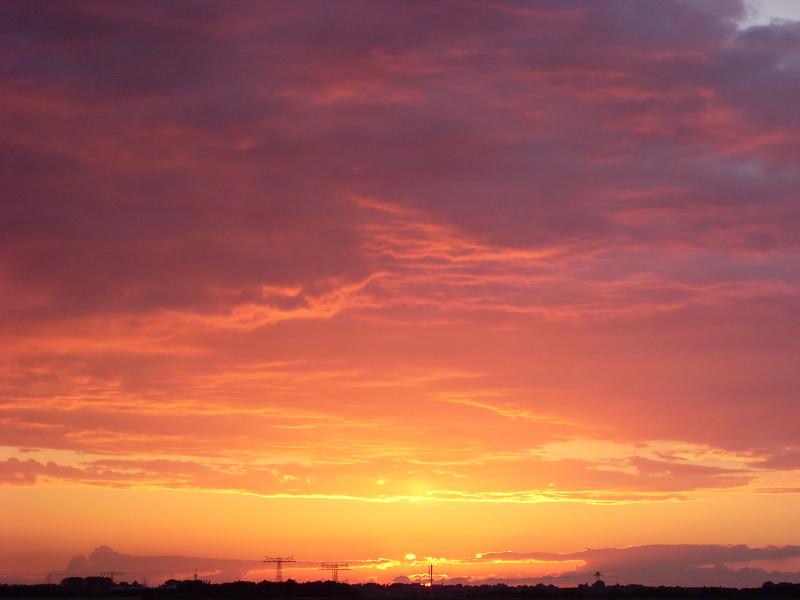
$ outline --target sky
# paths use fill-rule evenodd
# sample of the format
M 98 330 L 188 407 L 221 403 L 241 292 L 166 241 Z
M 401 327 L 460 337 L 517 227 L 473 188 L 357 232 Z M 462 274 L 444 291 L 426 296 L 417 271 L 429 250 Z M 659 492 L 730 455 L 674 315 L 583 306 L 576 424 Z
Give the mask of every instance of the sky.
M 764 25 L 768 24 L 774 20 L 800 20 L 800 5 L 794 0 L 753 0 L 748 3 L 747 9 L 750 13 L 744 22 L 745 25 L 753 23 Z
M 258 561 L 265 555 L 294 555 L 296 579 L 320 578 L 319 561 L 350 561 L 352 581 L 414 580 L 432 561 L 443 581 L 521 581 L 563 575 L 564 583 L 600 568 L 625 581 L 756 583 L 771 574 L 799 578 L 797 500 L 800 493 L 800 339 L 800 116 L 800 15 L 795 2 L 720 0 L 554 0 L 478 2 L 108 2 L 11 0 L 0 9 L 0 513 L 0 580 L 40 580 L 50 571 L 93 574 L 110 561 L 159 579 L 147 557 L 181 557 L 169 572 L 187 575 L 187 560 L 210 577 L 271 577 Z

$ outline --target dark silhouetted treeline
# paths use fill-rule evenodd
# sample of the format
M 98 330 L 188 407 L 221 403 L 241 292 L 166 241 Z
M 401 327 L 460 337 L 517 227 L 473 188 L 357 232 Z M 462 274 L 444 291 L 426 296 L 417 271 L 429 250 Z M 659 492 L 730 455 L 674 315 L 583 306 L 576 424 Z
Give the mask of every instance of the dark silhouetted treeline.
M 115 583 L 108 577 L 70 577 L 58 584 L 22 585 L 0 585 L 0 598 L 73 598 L 106 597 L 135 598 L 143 600 L 185 600 L 204 599 L 237 600 L 269 598 L 334 598 L 376 600 L 396 600 L 429 598 L 478 600 L 495 598 L 508 599 L 543 598 L 555 600 L 582 599 L 613 600 L 617 599 L 642 600 L 669 600 L 673 599 L 702 600 L 709 599 L 800 598 L 800 584 L 767 582 L 759 588 L 740 589 L 712 587 L 653 587 L 638 585 L 620 585 L 606 586 L 602 583 L 568 588 L 541 584 L 533 586 L 483 585 L 437 585 L 429 588 L 418 584 L 397 583 L 388 585 L 321 582 L 298 583 L 292 580 L 281 583 L 263 581 L 258 583 L 244 581 L 214 584 L 198 580 L 177 581 L 172 579 L 160 587 L 145 587 L 136 583 Z

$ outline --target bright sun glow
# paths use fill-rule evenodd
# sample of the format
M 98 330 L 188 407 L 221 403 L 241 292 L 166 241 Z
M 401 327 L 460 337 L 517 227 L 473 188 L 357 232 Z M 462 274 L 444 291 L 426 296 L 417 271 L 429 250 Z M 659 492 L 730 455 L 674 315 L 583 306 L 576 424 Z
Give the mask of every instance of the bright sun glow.
M 417 558 L 415 554 L 411 553 L 407 553 L 405 556 L 405 560 L 410 561 L 412 561 L 416 559 Z

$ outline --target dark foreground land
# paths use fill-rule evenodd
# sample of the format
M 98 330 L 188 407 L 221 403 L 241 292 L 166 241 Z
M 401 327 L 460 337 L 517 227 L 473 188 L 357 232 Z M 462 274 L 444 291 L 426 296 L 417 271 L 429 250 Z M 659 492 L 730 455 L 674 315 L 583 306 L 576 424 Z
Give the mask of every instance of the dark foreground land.
M 533 586 L 484 585 L 476 586 L 454 585 L 436 585 L 429 587 L 416 584 L 354 584 L 327 582 L 299 583 L 291 580 L 282 583 L 245 581 L 215 584 L 195 580 L 185 581 L 172 581 L 163 586 L 150 588 L 135 584 L 115 584 L 108 578 L 91 577 L 87 578 L 71 578 L 57 585 L 0 585 L 0 598 L 62 598 L 81 599 L 114 598 L 137 600 L 192 600 L 196 599 L 243 600 L 267 598 L 292 599 L 332 598 L 376 600 L 382 599 L 393 600 L 438 598 L 443 599 L 533 599 L 537 598 L 557 600 L 578 599 L 592 600 L 635 599 L 715 599 L 800 598 L 800 584 L 769 582 L 758 588 L 739 589 L 712 587 L 653 587 L 638 585 L 605 585 L 601 582 L 590 586 L 585 585 L 569 588 L 541 584 Z

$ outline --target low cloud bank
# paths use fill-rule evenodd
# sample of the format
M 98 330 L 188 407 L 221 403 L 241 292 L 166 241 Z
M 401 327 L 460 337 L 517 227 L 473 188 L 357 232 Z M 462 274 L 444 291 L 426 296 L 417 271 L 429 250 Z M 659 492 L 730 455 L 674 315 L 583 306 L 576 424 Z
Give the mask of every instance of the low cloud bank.
M 435 572 L 449 584 L 486 584 L 533 585 L 540 583 L 569 587 L 594 580 L 594 573 L 599 571 L 606 583 L 694 586 L 757 587 L 767 581 L 800 583 L 800 546 L 777 546 L 756 548 L 744 545 L 646 545 L 621 548 L 590 549 L 572 553 L 524 552 L 488 552 L 467 559 L 421 558 L 414 561 L 355 559 L 350 561 L 349 581 L 411 582 L 416 580 L 416 571 L 430 559 L 435 563 Z M 182 579 L 196 576 L 213 582 L 273 579 L 273 567 L 256 560 L 179 556 L 142 556 L 119 553 L 107 546 L 100 546 L 87 556 L 75 556 L 64 568 L 48 574 L 53 581 L 69 576 L 84 576 L 114 573 L 117 579 L 158 584 L 170 578 Z M 319 560 L 297 560 L 285 575 L 302 581 L 321 579 L 326 575 L 319 572 Z M 544 564 L 553 563 L 552 576 L 506 576 L 508 566 L 517 565 L 516 572 L 523 573 L 528 565 L 539 575 Z M 573 571 L 556 573 L 571 561 L 579 566 Z M 379 576 L 370 567 L 380 563 Z

